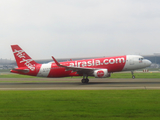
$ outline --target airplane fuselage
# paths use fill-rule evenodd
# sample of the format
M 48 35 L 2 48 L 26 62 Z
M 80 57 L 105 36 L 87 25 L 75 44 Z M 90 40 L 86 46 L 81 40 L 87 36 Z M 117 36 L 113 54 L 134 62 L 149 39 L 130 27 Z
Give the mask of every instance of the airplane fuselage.
M 92 59 L 79 60 L 75 61 L 60 62 L 60 64 L 52 55 L 54 62 L 46 64 L 41 64 L 37 63 L 33 60 L 32 60 L 30 56 L 17 45 L 12 45 L 13 54 L 14 54 L 17 64 L 18 68 L 15 68 L 11 70 L 11 72 L 20 74 L 27 75 L 42 77 L 58 77 L 77 76 L 83 76 L 82 83 L 88 83 L 89 79 L 88 80 L 88 76 L 93 76 L 101 78 L 110 77 L 110 73 L 114 72 L 127 71 L 132 71 L 137 69 L 141 69 L 147 67 L 151 65 L 151 62 L 148 60 L 139 55 L 126 55 L 122 56 L 108 57 Z M 135 78 L 133 74 L 133 71 L 132 74 L 132 78 Z
M 127 71 L 139 69 L 144 68 L 150 65 L 151 62 L 147 60 L 138 60 L 142 58 L 142 57 L 138 55 L 124 55 L 126 56 L 108 57 L 102 58 L 90 59 L 74 61 L 60 62 L 61 65 L 63 65 L 71 67 L 76 67 L 100 69 L 108 69 L 109 74 L 110 73 L 114 72 Z M 28 73 L 19 72 L 20 74 L 36 76 L 41 77 L 58 77 L 75 76 L 81 76 L 84 74 L 77 74 L 77 72 L 73 72 L 72 70 L 67 70 L 63 67 L 60 67 L 56 65 L 56 63 L 41 64 L 33 65 L 29 63 L 28 64 L 26 59 L 26 62 L 23 63 L 26 64 L 26 69 L 30 69 Z M 18 72 L 16 71 L 11 71 L 16 73 Z M 92 76 L 91 74 L 90 76 Z M 28 65 L 29 64 L 31 65 Z

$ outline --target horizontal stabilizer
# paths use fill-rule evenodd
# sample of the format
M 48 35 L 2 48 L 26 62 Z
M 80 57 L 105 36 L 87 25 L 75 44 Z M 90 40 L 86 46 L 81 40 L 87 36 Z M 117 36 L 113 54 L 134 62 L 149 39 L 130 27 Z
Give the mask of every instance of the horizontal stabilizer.
M 29 71 L 29 69 L 17 69 L 15 68 L 10 71 L 13 71 L 25 73 L 28 73 Z

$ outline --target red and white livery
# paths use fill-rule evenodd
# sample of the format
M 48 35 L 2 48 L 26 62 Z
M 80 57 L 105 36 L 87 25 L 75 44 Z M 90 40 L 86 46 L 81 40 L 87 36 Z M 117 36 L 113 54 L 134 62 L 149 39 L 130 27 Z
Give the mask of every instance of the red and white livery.
M 103 78 L 110 77 L 111 74 L 110 73 L 114 72 L 127 71 L 131 71 L 132 73 L 132 78 L 135 78 L 134 74 L 133 76 L 133 71 L 137 69 L 139 69 L 147 67 L 151 65 L 151 62 L 148 60 L 139 55 L 128 55 L 112 57 L 97 58 L 93 59 L 80 60 L 74 61 L 61 62 L 59 63 L 52 55 L 52 57 L 55 62 L 53 62 L 46 64 L 41 64 L 37 63 L 24 51 L 17 45 L 11 45 L 12 50 L 16 60 L 18 68 L 15 68 L 11 70 L 11 72 L 20 74 L 27 75 L 43 77 L 58 77 L 77 76 L 83 76 L 82 83 L 88 83 L 89 81 L 88 76 L 94 76 L 97 78 Z

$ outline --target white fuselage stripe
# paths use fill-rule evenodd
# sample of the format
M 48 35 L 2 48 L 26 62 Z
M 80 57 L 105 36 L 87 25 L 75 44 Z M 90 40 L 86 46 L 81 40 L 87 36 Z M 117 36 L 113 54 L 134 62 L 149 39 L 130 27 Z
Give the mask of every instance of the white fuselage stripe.
M 51 64 L 42 64 L 42 65 L 37 75 L 39 77 L 48 77 L 49 74 L 51 69 Z

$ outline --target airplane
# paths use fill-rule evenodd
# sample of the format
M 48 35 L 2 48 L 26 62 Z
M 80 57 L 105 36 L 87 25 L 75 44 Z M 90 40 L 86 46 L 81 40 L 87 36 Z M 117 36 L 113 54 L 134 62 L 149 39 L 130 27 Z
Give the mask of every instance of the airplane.
M 56 78 L 59 77 L 78 76 L 83 76 L 83 79 L 80 81 L 83 83 L 88 83 L 89 81 L 88 76 L 93 76 L 96 78 L 103 78 L 110 77 L 112 72 L 131 71 L 133 80 L 135 77 L 133 71 L 139 69 L 145 68 L 151 65 L 151 61 L 148 60 L 139 55 L 128 55 L 109 57 L 97 58 L 93 59 L 89 59 L 73 61 L 74 60 L 63 62 L 58 62 L 52 55 L 53 62 L 48 63 L 44 64 L 40 64 L 36 62 L 22 49 L 17 45 L 11 45 L 11 46 L 18 68 L 14 68 L 10 71 L 13 73 L 21 74 L 26 75 L 42 77 Z

